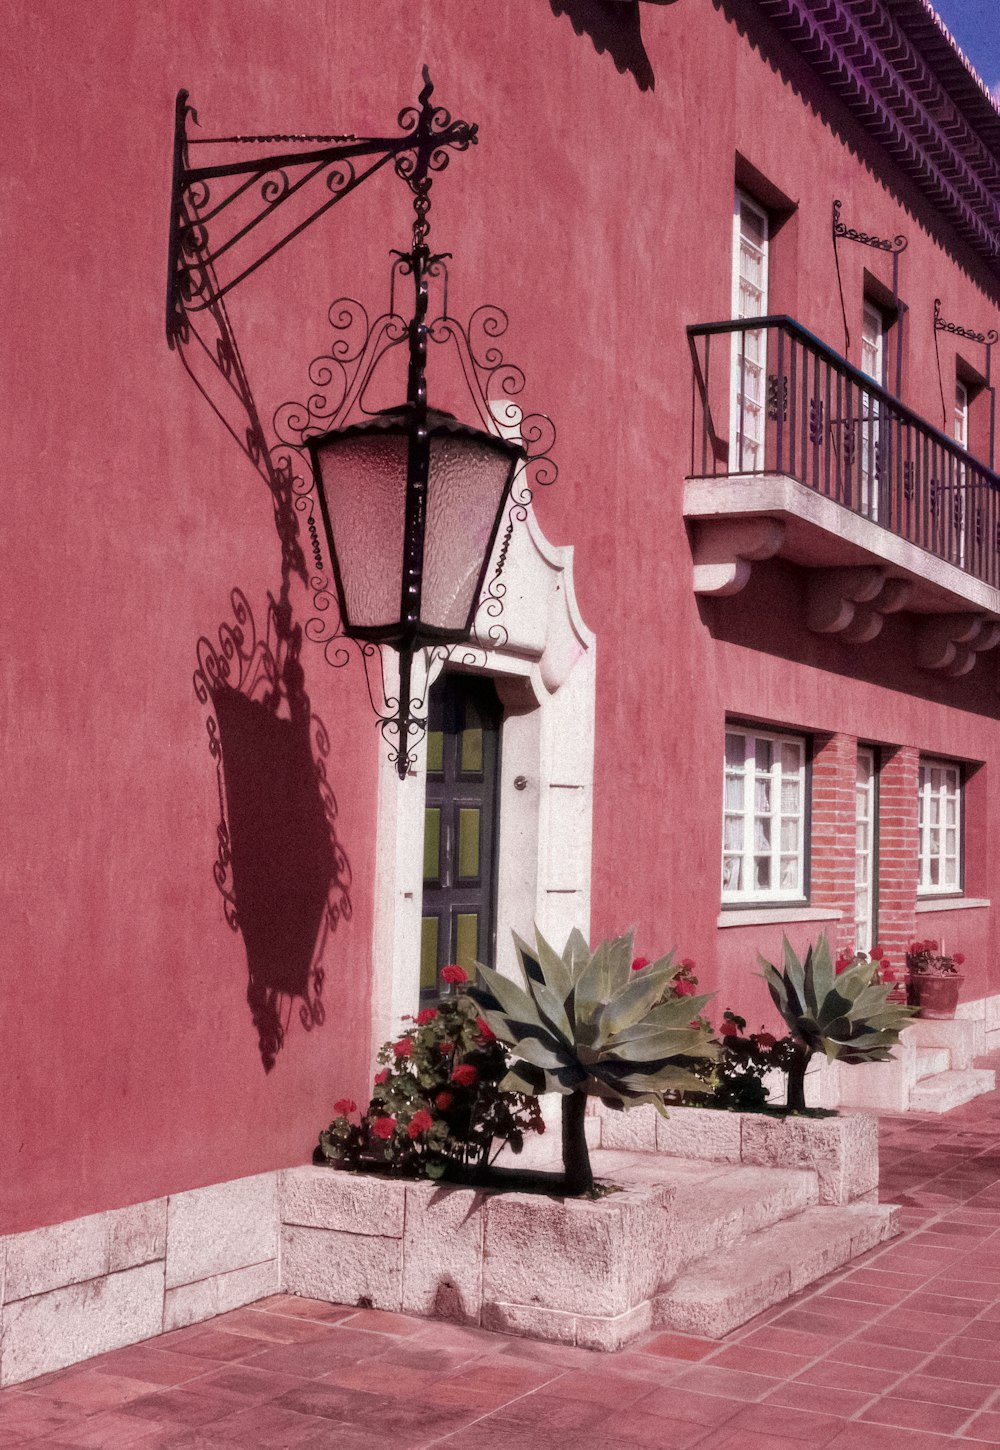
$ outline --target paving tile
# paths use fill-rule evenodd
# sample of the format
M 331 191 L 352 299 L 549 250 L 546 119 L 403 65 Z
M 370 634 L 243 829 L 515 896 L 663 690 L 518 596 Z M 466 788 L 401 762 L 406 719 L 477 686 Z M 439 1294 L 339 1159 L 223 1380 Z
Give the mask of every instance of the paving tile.
M 149 1394 L 157 1388 L 156 1382 L 147 1382 L 110 1373 L 101 1373 L 85 1368 L 76 1373 L 33 1393 L 57 1406 L 86 1413 L 115 1408 Z
M 791 1383 L 803 1383 L 818 1387 L 866 1392 L 870 1395 L 884 1392 L 901 1378 L 899 1369 L 877 1368 L 868 1364 L 845 1363 L 831 1358 L 817 1361 L 809 1365 Z
M 350 1329 L 363 1329 L 384 1334 L 407 1337 L 422 1332 L 423 1322 L 411 1316 L 385 1311 L 368 1309 L 354 1311 L 345 1323 Z
M 778 1386 L 764 1401 L 762 1408 L 781 1406 L 844 1419 L 848 1418 L 870 1405 L 873 1398 L 873 1392 L 844 1386 L 826 1387 L 809 1382 L 793 1381 Z M 775 1422 L 784 1424 L 784 1417 L 776 1410 L 770 1409 Z
M 22 1394 L 15 1396 L 8 1391 L 0 1399 L 0 1446 L 5 1450 L 10 1450 L 55 1432 L 76 1420 L 76 1414 L 71 1410 L 59 1407 L 50 1401 Z
M 231 1402 L 221 1396 L 204 1394 L 192 1387 L 182 1388 L 174 1388 L 133 1401 L 122 1407 L 122 1412 L 138 1419 L 157 1421 L 196 1429 L 232 1412 Z
M 792 1354 L 779 1351 L 748 1347 L 738 1341 L 716 1353 L 709 1362 L 713 1367 L 745 1371 L 781 1379 L 793 1376 L 809 1363 L 809 1356 Z
M 964 1407 L 970 1411 L 983 1408 L 994 1393 L 993 1387 L 951 1379 L 945 1379 L 925 1374 L 914 1374 L 901 1379 L 889 1392 L 889 1398 L 901 1398 L 927 1401 L 959 1407 Z
M 152 1421 L 141 1421 L 115 1410 L 109 1410 L 74 1422 L 62 1430 L 47 1435 L 41 1443 L 45 1446 L 57 1447 L 61 1450 L 117 1450 L 132 1446 L 152 1448 L 156 1440 L 177 1432 L 175 1425 L 168 1426 Z
M 996 1358 L 980 1359 L 950 1355 L 942 1355 L 930 1359 L 921 1367 L 924 1374 L 940 1378 L 951 1378 L 961 1381 L 993 1386 L 994 1390 L 1000 1386 L 1000 1363 Z
M 987 1412 L 976 1415 L 963 1429 L 963 1435 L 972 1438 L 1000 1443 L 1000 1412 Z
M 719 1425 L 731 1419 L 743 1405 L 743 1400 L 737 1397 L 732 1398 L 690 1390 L 679 1389 L 672 1385 L 655 1389 L 639 1402 L 643 1413 L 666 1419 L 675 1419 L 690 1422 L 705 1428 Z
M 95 1372 L 123 1376 L 153 1385 L 176 1385 L 205 1374 L 213 1368 L 213 1362 L 206 1362 L 204 1357 L 158 1348 L 158 1340 L 114 1351 L 88 1362 L 88 1367 Z
M 791 1407 L 775 1408 L 769 1399 L 768 1403 L 755 1405 L 742 1410 L 734 1419 L 733 1424 L 746 1433 L 767 1434 L 776 1430 L 784 1438 L 795 1441 L 799 1447 L 819 1447 L 827 1445 L 845 1426 L 845 1417 L 811 1412 Z
M 719 1341 L 680 1334 L 661 1334 L 641 1344 L 642 1353 L 672 1358 L 695 1361 L 703 1359 L 719 1347 Z
M 988 1360 L 1000 1365 L 1000 1334 L 984 1334 L 983 1329 L 987 1327 L 996 1330 L 1000 1330 L 1000 1324 L 985 1326 L 978 1323 L 973 1323 L 965 1328 L 965 1332 L 948 1340 L 941 1345 L 941 1354 Z
M 154 1342 L 156 1346 L 201 1358 L 223 1362 L 246 1358 L 260 1351 L 260 1345 L 248 1340 L 246 1336 L 227 1332 L 202 1325 L 194 1325 L 158 1337 Z
M 922 1400 L 907 1400 L 885 1397 L 858 1416 L 859 1421 L 952 1434 L 969 1418 L 968 1410 L 964 1408 Z
M 707 1364 L 694 1366 L 674 1382 L 678 1391 L 689 1390 L 707 1394 L 753 1401 L 759 1400 L 776 1387 L 776 1380 L 766 1376 L 742 1371 L 719 1368 Z
M 339 1446 L 342 1441 L 328 1438 L 324 1441 L 321 1437 L 325 1434 L 329 1437 L 329 1428 L 321 1425 L 312 1417 L 269 1404 L 261 1407 L 254 1407 L 233 1412 L 231 1408 L 225 1417 L 212 1424 L 209 1434 L 213 1445 L 240 1447 L 240 1450 L 292 1450 L 292 1447 L 318 1446 L 324 1443 Z

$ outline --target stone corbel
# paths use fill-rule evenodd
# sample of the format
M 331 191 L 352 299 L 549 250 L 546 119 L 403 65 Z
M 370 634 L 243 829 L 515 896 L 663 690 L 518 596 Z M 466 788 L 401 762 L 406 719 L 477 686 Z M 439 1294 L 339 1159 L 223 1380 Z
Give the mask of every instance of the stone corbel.
M 810 573 L 807 588 L 807 625 L 813 632 L 835 634 L 847 643 L 865 643 L 875 638 L 881 630 L 885 616 L 904 609 L 912 592 L 912 585 L 906 580 L 888 577 L 883 569 L 871 566 L 817 570 Z
M 1000 641 L 1000 622 L 983 615 L 965 614 L 949 614 L 926 618 L 921 625 L 917 637 L 916 660 L 920 668 L 954 677 L 965 675 L 973 668 L 978 653 L 994 648 Z
M 724 596 L 738 593 L 749 580 L 752 562 L 769 559 L 778 553 L 784 538 L 785 526 L 780 520 L 769 518 L 704 520 L 695 526 L 693 554 L 694 568 L 694 592 L 698 594 Z

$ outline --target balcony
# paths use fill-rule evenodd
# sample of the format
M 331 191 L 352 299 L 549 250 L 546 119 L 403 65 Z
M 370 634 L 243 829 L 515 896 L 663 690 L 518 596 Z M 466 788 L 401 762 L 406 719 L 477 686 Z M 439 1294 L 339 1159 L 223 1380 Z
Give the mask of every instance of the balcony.
M 772 316 L 688 327 L 692 364 L 692 467 L 685 486 L 684 513 L 693 533 L 695 591 L 702 595 L 732 595 L 745 585 L 754 561 L 780 556 L 807 569 L 806 621 L 810 629 L 859 645 L 876 637 L 886 615 L 905 609 L 918 616 L 917 663 L 955 676 L 971 670 L 977 654 L 1000 643 L 1000 477 L 787 316 Z

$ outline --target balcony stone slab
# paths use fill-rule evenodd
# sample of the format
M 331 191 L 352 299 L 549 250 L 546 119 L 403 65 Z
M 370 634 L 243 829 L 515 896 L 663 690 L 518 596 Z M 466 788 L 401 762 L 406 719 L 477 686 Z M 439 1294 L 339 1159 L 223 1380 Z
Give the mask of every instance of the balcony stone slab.
M 767 472 L 687 479 L 684 490 L 684 516 L 693 532 L 694 590 L 703 594 L 731 594 L 746 584 L 753 559 L 778 556 L 807 569 L 827 572 L 810 588 L 809 627 L 844 636 L 853 626 L 860 640 L 875 637 L 871 612 L 883 615 L 904 608 L 915 614 L 931 616 L 970 615 L 978 625 L 976 650 L 994 646 L 991 626 L 1000 622 L 1000 590 L 786 474 Z M 777 541 L 770 555 L 762 551 L 765 536 Z

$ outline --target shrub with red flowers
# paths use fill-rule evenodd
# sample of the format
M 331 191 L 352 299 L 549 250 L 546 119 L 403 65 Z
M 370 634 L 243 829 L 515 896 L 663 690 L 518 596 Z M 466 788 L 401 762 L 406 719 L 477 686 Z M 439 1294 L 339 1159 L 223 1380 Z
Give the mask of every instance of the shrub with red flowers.
M 498 1042 L 469 997 L 460 990 L 421 1010 L 398 1039 L 386 1043 L 380 1050 L 371 1101 L 363 1114 L 346 1098 L 334 1104 L 334 1119 L 320 1135 L 317 1158 L 348 1169 L 380 1166 L 400 1175 L 440 1178 L 446 1175 L 479 1178 L 505 1143 L 520 1152 L 527 1131 L 544 1131 L 538 1100 L 512 1091 L 501 1091 L 499 1084 L 508 1072 L 508 1050 Z M 458 990 L 469 978 L 460 966 L 444 967 L 441 978 Z
M 958 974 L 960 967 L 964 964 L 965 958 L 961 952 L 945 954 L 935 939 L 913 941 L 907 949 L 906 960 L 907 969 L 911 975 L 941 976 Z

